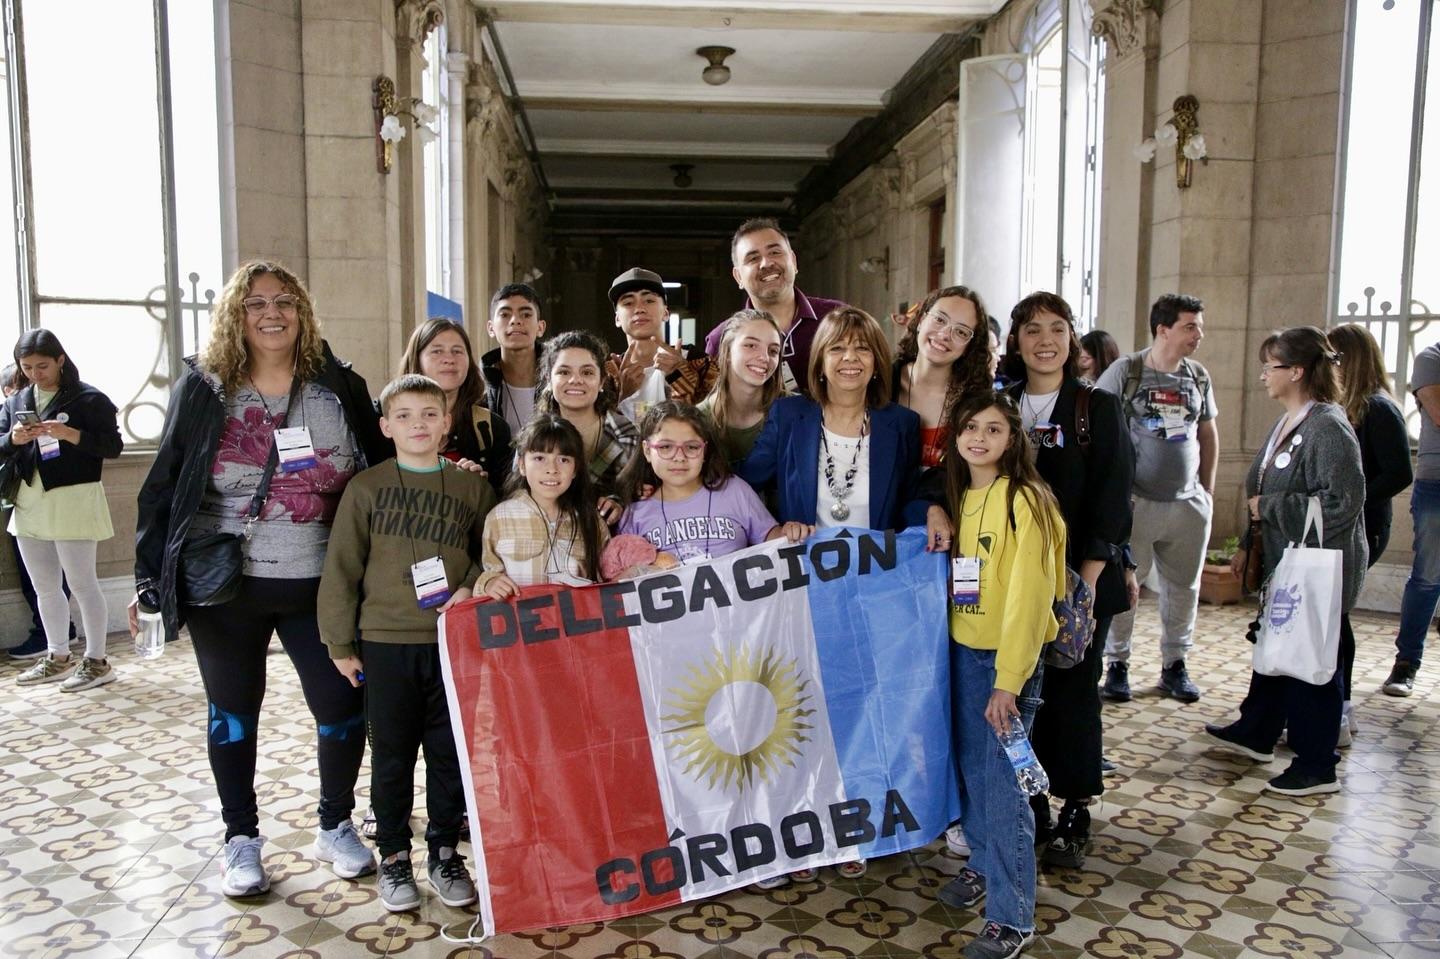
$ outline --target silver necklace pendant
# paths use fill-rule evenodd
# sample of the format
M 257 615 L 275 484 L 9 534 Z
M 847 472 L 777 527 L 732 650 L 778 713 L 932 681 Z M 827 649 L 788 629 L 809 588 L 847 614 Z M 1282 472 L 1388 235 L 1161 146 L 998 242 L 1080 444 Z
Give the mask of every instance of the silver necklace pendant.
M 850 514 L 850 509 L 844 501 L 836 500 L 830 508 L 829 512 L 833 519 L 840 521 L 847 519 Z

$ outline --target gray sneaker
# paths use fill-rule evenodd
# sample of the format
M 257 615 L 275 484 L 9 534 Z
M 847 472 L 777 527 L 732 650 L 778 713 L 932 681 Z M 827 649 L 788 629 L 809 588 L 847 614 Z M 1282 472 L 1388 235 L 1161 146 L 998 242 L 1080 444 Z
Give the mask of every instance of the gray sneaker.
M 23 686 L 37 685 L 65 680 L 77 668 L 77 658 L 72 656 L 63 661 L 58 660 L 52 655 L 46 655 L 20 674 L 17 678 L 17 684 Z
M 477 890 L 465 866 L 465 859 L 451 847 L 441 847 L 429 856 L 427 866 L 428 880 L 443 903 L 453 907 L 467 906 L 477 901 Z
M 225 860 L 223 869 L 222 892 L 230 898 L 242 898 L 259 895 L 268 891 L 270 883 L 261 858 L 261 851 L 264 841 L 262 837 L 235 836 L 227 842 L 223 851 Z
M 60 685 L 61 690 L 67 692 L 76 692 L 104 685 L 114 681 L 117 675 L 106 659 L 94 659 L 85 657 L 80 659 L 80 665 Z
M 419 909 L 421 900 L 415 880 L 409 851 L 404 851 L 382 860 L 379 871 L 379 895 L 385 909 L 391 912 L 401 912 Z
M 374 852 L 360 839 L 351 819 L 346 819 L 332 830 L 317 829 L 313 851 L 318 860 L 331 863 L 333 872 L 342 878 L 351 879 L 370 874 L 376 871 Z

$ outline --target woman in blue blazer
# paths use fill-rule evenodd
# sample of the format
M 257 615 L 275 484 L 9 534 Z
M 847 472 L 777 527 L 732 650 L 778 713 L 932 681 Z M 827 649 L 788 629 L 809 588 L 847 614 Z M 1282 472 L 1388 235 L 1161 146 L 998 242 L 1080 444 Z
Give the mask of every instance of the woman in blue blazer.
M 813 341 L 808 372 L 813 399 L 799 395 L 776 400 L 748 457 L 738 465 L 738 474 L 758 490 L 773 489 L 776 493 L 776 517 L 781 523 L 794 521 L 821 528 L 847 526 L 883 530 L 926 524 L 930 550 L 949 550 L 952 528 L 941 507 L 913 496 L 920 457 L 920 417 L 891 401 L 891 349 L 879 324 L 861 309 L 841 307 L 824 316 Z M 864 859 L 837 866 L 845 878 L 857 878 L 866 872 Z M 810 878 L 811 870 L 794 873 L 797 878 Z
M 775 402 L 749 456 L 739 466 L 738 473 L 756 489 L 775 489 L 777 520 L 801 522 L 821 528 L 845 526 L 886 530 L 927 523 L 929 502 L 912 495 L 920 457 L 920 420 L 917 414 L 891 401 L 891 349 L 878 323 L 862 310 L 848 307 L 834 310 L 823 319 L 812 346 L 809 372 L 814 399 L 801 396 L 782 397 Z M 937 516 L 931 545 L 949 547 L 948 522 Z

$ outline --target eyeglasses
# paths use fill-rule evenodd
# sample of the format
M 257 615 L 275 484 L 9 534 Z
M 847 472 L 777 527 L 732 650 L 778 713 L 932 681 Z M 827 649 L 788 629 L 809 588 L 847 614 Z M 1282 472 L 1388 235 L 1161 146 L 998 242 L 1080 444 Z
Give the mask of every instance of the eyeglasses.
M 1262 378 L 1277 370 L 1291 369 L 1293 365 L 1285 364 L 1262 364 L 1260 371 L 1260 375 Z
M 678 443 L 670 441 L 661 441 L 655 442 L 645 441 L 645 446 L 661 458 L 665 460 L 672 460 L 683 453 L 684 458 L 693 460 L 703 456 L 706 446 L 705 441 L 689 441 L 682 443 Z
M 925 318 L 930 320 L 935 324 L 937 332 L 942 334 L 948 331 L 960 344 L 967 344 L 975 337 L 975 330 L 958 319 L 948 320 L 934 313 L 928 313 Z
M 289 293 L 283 293 L 272 297 L 256 296 L 247 297 L 242 302 L 248 313 L 253 314 L 261 314 L 272 304 L 280 311 L 288 312 L 298 309 L 299 297 Z

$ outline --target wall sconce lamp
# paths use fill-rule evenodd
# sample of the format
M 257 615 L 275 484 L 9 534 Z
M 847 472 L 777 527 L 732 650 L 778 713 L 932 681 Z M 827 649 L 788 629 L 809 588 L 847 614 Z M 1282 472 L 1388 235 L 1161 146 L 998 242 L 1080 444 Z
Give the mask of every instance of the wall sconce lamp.
M 675 173 L 673 180 L 675 186 L 682 189 L 690 187 L 693 183 L 693 179 L 689 172 L 695 168 L 693 164 L 678 163 L 670 165 L 670 169 Z
M 438 118 L 438 110 L 417 97 L 397 98 L 394 81 L 381 74 L 372 82 L 372 106 L 374 113 L 378 173 L 389 174 L 393 164 L 393 146 L 408 134 L 401 117 L 409 117 L 415 129 L 416 138 L 422 146 L 434 141 L 437 135 L 429 125 Z
M 885 282 L 885 289 L 889 290 L 889 258 L 890 250 L 886 245 L 883 255 L 867 257 L 859 263 L 858 268 L 863 273 L 873 275 L 883 275 Z
M 696 54 L 707 59 L 709 65 L 702 70 L 702 79 L 708 84 L 717 86 L 727 83 L 731 77 L 731 69 L 724 64 L 725 59 L 735 54 L 736 49 L 724 46 L 704 46 L 696 50 Z
M 1155 130 L 1155 136 L 1144 140 L 1134 148 L 1134 154 L 1140 162 L 1147 163 L 1153 160 L 1159 147 L 1174 147 L 1176 154 L 1176 188 L 1184 189 L 1191 186 L 1194 162 L 1199 161 L 1208 164 L 1208 153 L 1204 136 L 1200 132 L 1198 122 L 1198 99 L 1188 94 L 1177 98 L 1174 102 L 1172 119 Z
M 544 272 L 537 267 L 532 267 L 519 277 L 521 283 L 533 284 L 544 276 Z

